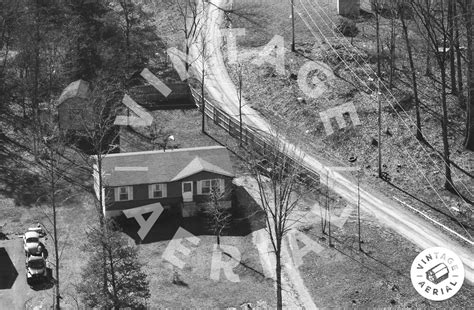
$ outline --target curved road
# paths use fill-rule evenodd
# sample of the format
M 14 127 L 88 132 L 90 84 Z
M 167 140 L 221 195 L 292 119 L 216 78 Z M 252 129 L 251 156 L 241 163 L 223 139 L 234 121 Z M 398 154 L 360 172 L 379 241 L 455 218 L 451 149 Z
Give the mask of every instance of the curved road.
M 360 194 L 362 208 L 372 213 L 383 223 L 423 249 L 431 247 L 444 247 L 450 249 L 461 257 L 465 268 L 466 281 L 474 286 L 474 252 L 472 246 L 465 246 L 459 242 L 454 240 L 445 233 L 422 218 L 413 214 L 396 202 L 380 194 L 361 189 Z M 238 101 L 237 90 L 227 71 L 221 50 L 222 42 L 222 37 L 220 33 L 220 26 L 223 22 L 223 12 L 218 8 L 228 8 L 232 0 L 210 0 L 211 4 L 207 6 L 206 29 L 206 46 L 208 56 L 205 60 L 206 80 L 206 89 L 213 99 L 218 102 L 220 107 L 231 115 L 238 115 Z M 357 186 L 336 171 L 331 171 L 334 180 L 332 190 L 351 203 L 357 204 Z M 291 150 L 300 155 L 303 162 L 321 175 L 326 175 L 328 168 L 321 163 L 316 157 L 306 153 L 295 146 L 283 140 L 282 142 Z M 270 125 L 252 109 L 248 106 L 243 106 L 243 119 L 246 124 L 251 125 L 265 132 L 273 132 Z M 200 56 L 199 50 L 202 46 L 198 41 L 191 49 L 191 53 L 196 57 Z

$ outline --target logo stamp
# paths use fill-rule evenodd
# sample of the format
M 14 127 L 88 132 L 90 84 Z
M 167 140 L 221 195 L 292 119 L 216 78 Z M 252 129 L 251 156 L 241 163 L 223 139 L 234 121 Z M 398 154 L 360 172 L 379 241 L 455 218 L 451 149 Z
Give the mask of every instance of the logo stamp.
M 438 301 L 442 301 L 450 298 L 458 292 L 462 286 L 464 279 L 464 267 L 462 261 L 455 253 L 448 249 L 440 247 L 433 247 L 420 252 L 413 262 L 410 273 L 412 284 L 418 293 L 429 300 Z

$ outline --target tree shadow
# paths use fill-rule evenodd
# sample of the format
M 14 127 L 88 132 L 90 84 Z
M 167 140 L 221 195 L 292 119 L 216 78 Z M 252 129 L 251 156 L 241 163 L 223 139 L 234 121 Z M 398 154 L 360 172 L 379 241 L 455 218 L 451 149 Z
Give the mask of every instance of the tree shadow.
M 138 234 L 140 227 L 134 218 L 127 218 L 122 214 L 114 219 L 120 229 L 126 234 L 134 240 L 136 244 L 145 244 L 174 239 L 173 238 L 180 227 L 195 236 L 214 235 L 212 226 L 204 212 L 199 212 L 197 216 L 183 218 L 180 214 L 172 210 L 177 210 L 178 208 L 165 209 L 158 219 L 154 224 L 143 240 Z M 232 205 L 230 212 L 232 216 L 228 227 L 222 232 L 221 236 L 245 236 L 255 231 L 266 227 L 265 217 L 265 213 L 243 187 L 237 186 L 234 190 Z M 151 213 L 142 215 L 147 220 Z M 182 238 L 186 236 L 179 236 Z
M 473 229 L 472 222 L 468 219 L 463 220 L 463 218 L 458 218 L 447 212 L 438 208 L 423 200 L 417 197 L 413 194 L 407 191 L 388 180 L 384 180 L 387 184 L 391 186 L 397 190 L 412 198 L 426 206 L 431 210 L 436 212 L 444 216 L 450 220 L 458 224 L 459 227 L 464 228 L 471 230 Z
M 0 194 L 13 199 L 16 205 L 30 206 L 36 202 L 37 197 L 44 195 L 46 191 L 45 186 L 38 175 L 33 173 L 22 167 L 8 166 L 5 165 L 0 168 L 0 182 L 2 185 L 0 188 Z
M 360 252 L 356 247 L 347 244 L 342 240 L 336 237 L 332 237 L 333 242 L 333 246 L 331 248 L 367 270 L 377 275 L 382 277 L 387 280 L 390 280 L 390 276 L 385 274 L 384 270 L 388 270 L 394 274 L 409 279 L 409 276 L 407 275 L 405 270 L 400 270 L 388 262 L 376 257 L 374 254 L 375 249 L 371 251 L 369 251 L 362 249 Z M 368 261 L 364 261 L 364 257 L 368 259 Z M 377 266 L 383 269 L 382 270 L 378 269 Z M 373 264 L 370 263 L 371 260 Z

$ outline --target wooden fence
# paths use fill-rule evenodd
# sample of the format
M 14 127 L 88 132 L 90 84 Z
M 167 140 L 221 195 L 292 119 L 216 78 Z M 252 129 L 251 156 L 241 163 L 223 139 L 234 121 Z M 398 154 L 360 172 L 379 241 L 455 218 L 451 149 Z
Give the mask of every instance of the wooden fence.
M 271 154 L 273 157 L 283 159 L 286 164 L 293 166 L 299 172 L 300 180 L 309 185 L 318 185 L 320 181 L 320 175 L 310 167 L 303 164 L 300 159 L 285 154 L 280 150 L 275 148 L 272 142 L 273 137 L 269 134 L 265 133 L 258 129 L 242 123 L 242 134 L 240 134 L 240 123 L 237 118 L 231 116 L 218 107 L 213 104 L 206 98 L 204 98 L 205 106 L 205 114 L 209 120 L 213 121 L 214 124 L 223 129 L 232 137 L 238 140 L 241 147 L 249 151 L 257 152 L 264 158 Z M 191 93 L 197 107 L 202 111 L 201 102 L 201 94 L 196 90 L 191 87 Z M 260 166 L 264 169 L 266 167 Z

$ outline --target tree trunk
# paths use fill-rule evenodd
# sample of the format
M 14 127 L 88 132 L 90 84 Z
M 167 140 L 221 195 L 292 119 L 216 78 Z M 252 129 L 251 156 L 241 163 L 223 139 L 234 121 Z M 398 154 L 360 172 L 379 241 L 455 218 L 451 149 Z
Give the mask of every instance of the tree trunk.
M 55 309 L 60 310 L 60 302 L 61 298 L 60 293 L 60 287 L 59 264 L 59 257 L 57 229 L 57 220 L 55 194 L 56 189 L 55 184 L 55 173 L 53 165 L 53 157 L 54 155 L 52 150 L 51 153 L 51 184 L 51 200 L 53 215 L 53 237 L 55 257 L 55 273 L 56 277 L 55 288 Z
M 186 72 L 189 72 L 189 55 L 190 51 L 189 42 L 188 43 L 189 38 L 186 38 L 185 49 L 185 55 L 186 59 L 185 60 L 185 66 Z
M 108 250 L 109 262 L 111 277 L 111 283 L 113 294 L 114 302 L 113 300 L 114 308 L 115 310 L 119 310 L 120 306 L 118 296 L 116 285 L 115 272 L 115 268 L 113 259 L 114 259 L 112 252 L 112 250 L 109 246 Z M 107 233 L 107 240 L 109 239 L 108 236 L 109 233 L 107 229 L 106 235 Z
M 415 103 L 416 117 L 416 121 L 417 127 L 416 138 L 420 141 L 425 140 L 422 134 L 421 123 L 420 111 L 419 106 L 419 100 L 417 84 L 416 73 L 416 69 L 414 64 L 412 50 L 410 41 L 408 35 L 408 29 L 404 15 L 403 11 L 400 12 L 400 17 L 402 25 L 405 40 L 409 59 L 410 67 L 412 78 L 412 86 L 414 97 Z
M 426 66 L 425 75 L 427 76 L 431 76 L 432 74 L 431 64 L 430 49 L 430 40 L 428 37 L 426 40 Z M 430 19 L 429 17 L 426 21 L 425 29 L 429 32 L 429 29 L 431 29 L 431 24 Z M 426 2 L 426 8 L 429 12 L 430 8 L 430 0 L 425 0 Z
M 33 118 L 33 125 L 36 129 L 38 125 L 39 100 L 38 96 L 39 90 L 40 61 L 40 42 L 39 19 L 39 5 L 37 0 L 35 6 L 35 29 L 36 27 L 34 38 L 34 69 L 33 92 L 32 98 Z M 34 130 L 33 137 L 33 142 L 34 156 L 37 157 L 38 147 L 38 137 L 37 132 L 38 131 Z
M 380 53 L 380 26 L 379 13 L 378 0 L 375 0 L 375 5 L 376 5 L 375 9 L 376 21 L 376 39 L 377 59 L 377 71 L 378 79 L 381 79 L 381 72 Z
M 281 250 L 277 250 L 275 254 L 276 256 L 276 282 L 277 288 L 276 286 L 277 294 L 277 309 L 279 310 L 283 309 L 282 292 L 282 276 L 281 255 Z
M 240 146 L 242 146 L 242 141 L 243 137 L 242 136 L 242 86 L 243 82 L 242 69 L 241 65 L 239 63 L 239 77 L 238 75 L 239 81 L 238 79 L 239 87 L 238 99 L 239 101 L 239 124 L 240 142 Z
M 97 164 L 99 193 L 99 201 L 98 212 L 100 228 L 104 234 L 105 228 L 105 220 L 103 206 L 105 206 L 105 197 L 103 196 L 102 185 L 103 187 L 102 164 L 102 151 L 100 146 L 97 153 Z M 102 261 L 103 271 L 102 278 L 103 276 L 103 285 L 102 290 L 103 296 L 107 296 L 108 288 L 108 283 L 106 267 L 107 266 L 106 257 L 106 249 L 104 244 L 102 250 L 103 257 Z
M 437 57 L 440 65 L 441 73 L 441 81 L 442 87 L 441 91 L 442 103 L 443 114 L 442 123 L 442 137 L 444 153 L 443 160 L 444 158 L 445 172 L 445 184 L 444 186 L 446 190 L 453 192 L 454 188 L 452 180 L 451 172 L 449 155 L 450 155 L 449 151 L 448 130 L 447 98 L 446 87 L 446 70 L 444 61 L 440 58 L 445 56 L 438 53 Z
M 474 38 L 474 31 L 472 28 L 474 25 L 473 2 L 468 0 L 466 3 L 466 14 L 465 18 L 466 22 L 467 38 L 467 52 L 469 61 L 468 62 L 468 78 L 469 84 L 467 108 L 466 133 L 464 144 L 465 148 L 471 151 L 474 151 L 474 48 L 473 44 Z
M 201 80 L 201 99 L 202 117 L 202 132 L 205 133 L 205 99 L 204 94 L 205 96 L 204 89 L 204 81 L 205 77 L 204 66 L 204 58 L 202 64 L 203 66 Z
M 393 82 L 395 70 L 395 50 L 396 46 L 395 25 L 395 18 L 393 17 L 393 13 L 392 11 L 391 24 L 390 45 L 390 69 L 389 88 L 392 89 L 393 87 Z
M 450 68 L 451 88 L 451 92 L 453 95 L 457 95 L 456 73 L 455 64 L 454 38 L 454 23 L 453 18 L 454 20 L 453 6 L 455 5 L 455 1 L 453 0 L 448 0 L 448 7 L 447 18 L 448 24 L 449 46 L 450 47 L 449 54 Z
M 464 95 L 463 90 L 463 71 L 461 55 L 459 36 L 460 36 L 458 19 L 457 14 L 457 7 L 455 2 L 453 8 L 454 23 L 455 33 L 454 42 L 456 54 L 457 71 L 458 95 L 458 103 L 461 109 L 464 110 L 466 109 L 466 104 Z

